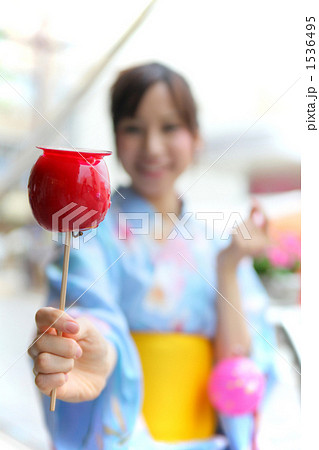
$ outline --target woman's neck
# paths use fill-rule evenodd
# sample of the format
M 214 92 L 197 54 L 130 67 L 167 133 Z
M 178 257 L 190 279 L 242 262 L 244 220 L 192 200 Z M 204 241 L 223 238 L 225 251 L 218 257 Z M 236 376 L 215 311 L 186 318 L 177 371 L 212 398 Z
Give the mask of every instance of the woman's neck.
M 162 213 L 162 214 L 171 213 L 175 213 L 177 216 L 180 215 L 181 209 L 181 201 L 179 200 L 177 195 L 175 191 L 174 190 L 168 193 L 165 193 L 165 195 L 153 197 L 146 197 L 146 200 L 150 202 L 153 206 L 156 211 Z
M 169 236 L 174 227 L 174 221 L 167 213 L 173 213 L 177 216 L 181 215 L 182 201 L 178 197 L 176 191 L 172 190 L 160 196 L 148 196 L 142 195 L 142 197 L 152 205 L 156 212 L 161 213 L 162 217 L 160 229 L 155 232 L 153 238 L 160 242 L 165 242 L 167 237 Z M 132 186 L 132 187 L 138 194 L 138 191 Z
M 140 192 L 138 188 L 131 184 L 130 188 L 152 205 L 156 212 L 159 212 L 163 214 L 170 213 L 174 213 L 178 216 L 181 212 L 182 202 L 178 197 L 176 192 L 173 187 L 173 189 L 165 192 L 158 196 L 154 195 L 145 195 L 145 193 Z

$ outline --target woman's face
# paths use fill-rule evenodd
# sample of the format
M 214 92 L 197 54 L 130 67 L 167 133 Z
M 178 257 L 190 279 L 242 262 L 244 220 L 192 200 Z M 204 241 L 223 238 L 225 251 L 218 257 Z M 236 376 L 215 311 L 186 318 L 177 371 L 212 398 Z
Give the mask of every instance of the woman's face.
M 124 118 L 119 122 L 116 135 L 116 139 L 118 154 L 124 168 L 131 178 L 133 187 L 143 196 L 147 198 L 158 198 L 172 191 L 176 178 L 181 174 L 192 161 L 195 149 L 198 144 L 198 135 L 194 136 L 182 121 L 172 99 L 168 88 L 164 82 L 158 82 L 147 90 L 141 100 L 134 118 Z

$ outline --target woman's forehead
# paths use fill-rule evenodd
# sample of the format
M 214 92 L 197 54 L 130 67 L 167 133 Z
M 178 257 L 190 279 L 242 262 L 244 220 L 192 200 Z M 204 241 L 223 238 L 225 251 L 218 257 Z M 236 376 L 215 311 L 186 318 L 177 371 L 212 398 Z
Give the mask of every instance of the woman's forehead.
M 157 114 L 157 116 L 160 120 L 167 121 L 173 121 L 178 120 L 180 119 L 180 115 L 177 110 L 172 110 L 170 111 L 169 111 Z M 123 124 L 130 123 L 142 123 L 150 116 L 144 116 L 141 114 L 137 114 L 137 113 L 133 116 L 127 116 L 122 118 L 119 123 L 123 125 Z
M 136 110 L 135 116 L 138 116 L 150 113 L 155 113 L 159 114 L 175 116 L 179 116 L 179 113 L 169 88 L 164 82 L 160 82 L 153 85 L 149 87 L 142 97 Z

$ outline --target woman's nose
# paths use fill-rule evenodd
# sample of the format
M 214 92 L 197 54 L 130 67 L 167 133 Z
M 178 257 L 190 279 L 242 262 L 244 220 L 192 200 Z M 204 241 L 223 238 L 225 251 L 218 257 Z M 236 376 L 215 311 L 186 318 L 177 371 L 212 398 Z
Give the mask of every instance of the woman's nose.
M 165 147 L 163 138 L 161 135 L 161 133 L 155 130 L 149 130 L 145 135 L 145 141 L 144 143 L 145 153 L 150 156 L 155 156 L 159 155 L 163 153 Z

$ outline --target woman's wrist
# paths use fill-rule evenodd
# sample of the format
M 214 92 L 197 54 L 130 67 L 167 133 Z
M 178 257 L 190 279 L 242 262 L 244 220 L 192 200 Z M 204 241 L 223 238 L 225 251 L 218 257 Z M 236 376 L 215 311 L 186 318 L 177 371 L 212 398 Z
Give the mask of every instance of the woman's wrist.
M 230 271 L 236 271 L 239 263 L 241 261 L 242 257 L 231 244 L 229 246 L 224 249 L 220 251 L 217 257 L 217 261 L 218 269 L 220 269 Z

